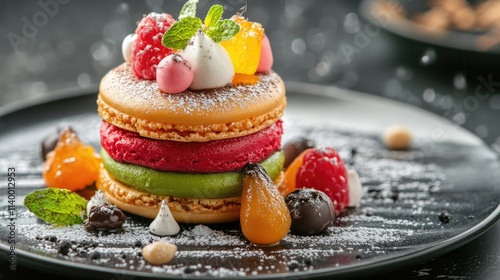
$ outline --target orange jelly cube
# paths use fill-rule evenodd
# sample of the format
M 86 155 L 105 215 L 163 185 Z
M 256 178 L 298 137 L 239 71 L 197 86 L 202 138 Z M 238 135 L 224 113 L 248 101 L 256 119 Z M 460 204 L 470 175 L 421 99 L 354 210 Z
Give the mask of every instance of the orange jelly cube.
M 253 85 L 258 83 L 259 81 L 259 77 L 255 75 L 242 74 L 236 73 L 232 81 L 232 85 L 234 86 L 238 86 Z
M 60 133 L 59 139 L 54 150 L 48 153 L 44 166 L 43 174 L 43 178 L 47 187 L 54 188 L 64 188 L 73 191 L 77 191 L 82 190 L 91 185 L 96 181 L 99 174 L 99 170 L 101 161 L 99 156 L 95 152 L 92 146 L 82 143 L 73 130 L 65 130 Z
M 264 29 L 260 23 L 252 22 L 241 16 L 236 16 L 231 19 L 240 25 L 240 31 L 235 36 L 228 40 L 221 42 L 221 44 L 227 51 L 232 61 L 234 67 L 235 73 L 254 75 L 259 65 L 260 61 L 261 52 Z

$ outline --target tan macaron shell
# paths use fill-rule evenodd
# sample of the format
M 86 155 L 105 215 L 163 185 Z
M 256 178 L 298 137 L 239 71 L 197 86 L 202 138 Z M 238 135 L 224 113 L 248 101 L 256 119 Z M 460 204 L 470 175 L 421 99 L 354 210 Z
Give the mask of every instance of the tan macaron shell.
M 166 201 L 175 220 L 181 223 L 193 223 L 212 224 L 238 221 L 240 216 L 241 197 L 237 197 L 220 199 L 203 199 L 181 198 L 169 196 L 163 196 L 155 195 L 136 190 L 116 180 L 102 167 L 96 185 L 97 189 L 101 190 L 110 202 L 122 210 L 136 215 L 152 219 L 156 217 L 160 208 L 162 200 Z M 277 187 L 283 183 L 284 175 L 282 171 L 275 181 Z
M 274 123 L 282 117 L 286 106 L 285 85 L 281 78 L 274 72 L 259 74 L 260 82 L 254 85 L 220 88 L 201 91 L 187 91 L 177 94 L 166 94 L 160 91 L 156 81 L 142 80 L 135 77 L 128 65 L 123 64 L 107 73 L 101 81 L 97 103 L 99 113 L 103 119 L 112 124 L 127 130 L 135 131 L 145 137 L 164 140 L 185 141 L 210 141 L 237 137 L 253 133 Z
M 176 221 L 184 223 L 218 223 L 236 221 L 239 219 L 239 214 L 241 197 L 218 199 L 203 199 L 183 198 L 155 195 L 137 190 L 116 180 L 102 167 L 99 176 L 95 186 L 102 191 L 111 203 L 115 205 L 122 210 L 147 218 L 153 219 L 157 216 L 162 200 L 166 201 Z

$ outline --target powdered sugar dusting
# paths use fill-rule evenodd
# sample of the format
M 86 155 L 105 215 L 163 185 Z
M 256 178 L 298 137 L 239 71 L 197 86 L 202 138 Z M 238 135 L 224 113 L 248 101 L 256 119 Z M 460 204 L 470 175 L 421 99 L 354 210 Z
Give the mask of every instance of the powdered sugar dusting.
M 391 244 L 396 244 L 413 234 L 412 230 L 405 232 L 398 229 L 383 229 L 371 227 L 331 227 L 325 234 L 318 236 L 307 236 L 289 235 L 284 238 L 279 247 L 258 247 L 248 243 L 242 235 L 237 227 L 222 230 L 203 225 L 185 226 L 179 235 L 172 237 L 160 237 L 149 234 L 144 224 L 129 220 L 123 226 L 123 232 L 110 234 L 87 232 L 81 225 L 77 225 L 61 228 L 55 228 L 45 223 L 31 224 L 23 224 L 19 226 L 19 234 L 25 238 L 25 242 L 34 243 L 33 250 L 43 254 L 75 262 L 101 264 L 112 263 L 114 268 L 126 268 L 131 270 L 148 271 L 156 273 L 177 274 L 184 274 L 192 264 L 192 260 L 198 260 L 191 269 L 195 270 L 199 276 L 207 275 L 226 276 L 239 276 L 259 274 L 266 270 L 275 273 L 284 273 L 289 270 L 288 263 L 290 259 L 313 259 L 330 258 L 338 253 L 349 252 L 356 254 L 360 252 L 367 254 L 373 252 L 379 254 L 384 252 L 379 248 Z M 178 245 L 179 249 L 173 262 L 162 266 L 152 266 L 146 263 L 140 255 L 142 246 L 161 240 Z M 64 239 L 72 244 L 68 254 L 63 256 L 59 254 L 58 247 Z M 242 260 L 250 260 L 249 266 L 241 265 Z M 89 260 L 90 256 L 95 256 L 98 253 L 99 258 Z M 202 260 L 209 260 L 209 264 L 205 264 Z M 303 267 L 304 271 L 313 267 Z M 33 215 L 25 211 L 26 216 Z
M 261 247 L 250 244 L 242 234 L 238 223 L 223 225 L 182 225 L 178 235 L 161 237 L 149 233 L 150 220 L 128 215 L 122 230 L 114 233 L 88 232 L 81 224 L 57 229 L 41 221 L 21 206 L 17 206 L 16 242 L 20 247 L 41 255 L 65 261 L 116 269 L 116 273 L 139 272 L 157 276 L 208 277 L 240 277 L 258 275 L 286 276 L 291 271 L 317 272 L 326 269 L 351 267 L 355 265 L 391 258 L 417 250 L 424 246 L 456 235 L 456 231 L 439 221 L 438 214 L 451 208 L 465 211 L 470 208 L 469 196 L 450 202 L 448 190 L 452 188 L 446 172 L 438 160 L 444 156 L 437 154 L 429 155 L 422 148 L 426 143 L 416 143 L 414 148 L 407 152 L 395 152 L 386 150 L 378 139 L 372 135 L 354 134 L 339 130 L 319 123 L 311 124 L 288 118 L 284 121 L 285 129 L 283 143 L 296 136 L 306 136 L 315 141 L 318 146 L 331 146 L 337 149 L 348 168 L 356 169 L 363 184 L 363 195 L 359 208 L 349 208 L 335 220 L 335 224 L 320 235 L 304 236 L 289 234 L 277 246 Z M 25 166 L 36 173 L 28 174 L 19 173 L 18 203 L 22 204 L 22 196 L 36 186 L 27 182 L 41 182 L 39 174 L 41 163 L 28 155 L 36 153 L 31 145 L 17 151 L 7 158 L 17 160 L 19 166 Z M 161 240 L 177 245 L 178 250 L 173 261 L 165 265 L 153 266 L 147 263 L 141 255 L 142 246 Z M 87 116 L 73 122 L 73 128 L 78 131 L 98 131 L 99 122 L 86 121 L 87 118 L 100 119 L 96 116 Z M 475 224 L 478 220 L 466 218 L 471 214 L 464 212 L 465 218 L 459 222 L 465 226 Z M 5 207 L 0 210 L 0 220 L 7 222 L 9 213 Z M 456 211 L 451 219 L 459 219 L 462 215 Z M 7 234 L 5 226 L 0 231 L 3 235 Z M 8 162 L 0 161 L 0 166 L 7 166 Z M 65 244 L 68 252 L 61 249 Z
M 166 110 L 183 112 L 185 114 L 190 114 L 202 112 L 223 114 L 236 110 L 241 110 L 252 104 L 257 104 L 262 102 L 275 100 L 278 84 L 282 83 L 281 78 L 274 72 L 259 75 L 260 82 L 254 85 L 238 86 L 234 87 L 230 86 L 215 89 L 196 91 L 187 91 L 177 94 L 168 94 L 161 92 L 156 81 L 139 79 L 134 76 L 128 65 L 122 64 L 110 73 L 108 77 L 102 85 L 101 92 L 109 99 L 113 99 L 121 104 L 138 104 L 147 103 L 149 107 L 152 111 L 159 112 Z

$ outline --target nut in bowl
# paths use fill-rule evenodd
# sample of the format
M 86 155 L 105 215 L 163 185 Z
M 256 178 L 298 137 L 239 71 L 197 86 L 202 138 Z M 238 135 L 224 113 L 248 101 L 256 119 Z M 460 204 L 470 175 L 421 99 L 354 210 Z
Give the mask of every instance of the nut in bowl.
M 366 18 L 382 23 L 383 28 L 400 36 L 427 43 L 448 48 L 461 50 L 495 54 L 500 53 L 500 42 L 498 34 L 500 33 L 500 1 L 496 0 L 476 1 L 454 0 L 408 1 L 377 0 L 373 1 L 364 1 L 361 10 Z

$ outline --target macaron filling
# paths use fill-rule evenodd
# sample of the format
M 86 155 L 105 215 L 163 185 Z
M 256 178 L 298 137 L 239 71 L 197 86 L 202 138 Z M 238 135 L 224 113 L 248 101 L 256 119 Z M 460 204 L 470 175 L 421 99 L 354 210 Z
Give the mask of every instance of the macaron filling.
M 117 180 L 139 190 L 152 194 L 159 195 L 165 195 L 177 197 L 207 199 L 236 197 L 241 196 L 243 181 L 241 172 L 203 173 L 189 173 L 158 171 L 153 169 L 130 164 L 122 163 L 113 160 L 105 150 L 101 149 L 101 157 L 104 168 Z M 273 180 L 279 175 L 283 168 L 284 158 L 283 152 L 279 150 L 266 159 L 260 162 L 262 166 Z
M 252 134 L 235 138 L 202 142 L 184 142 L 152 139 L 141 137 L 138 133 L 122 129 L 103 121 L 101 125 L 100 134 L 101 145 L 111 158 L 118 162 L 133 164 L 161 171 L 166 171 L 192 173 L 215 173 L 236 171 L 241 169 L 249 162 L 260 162 L 267 158 L 280 149 L 283 130 L 282 120 L 262 130 Z

